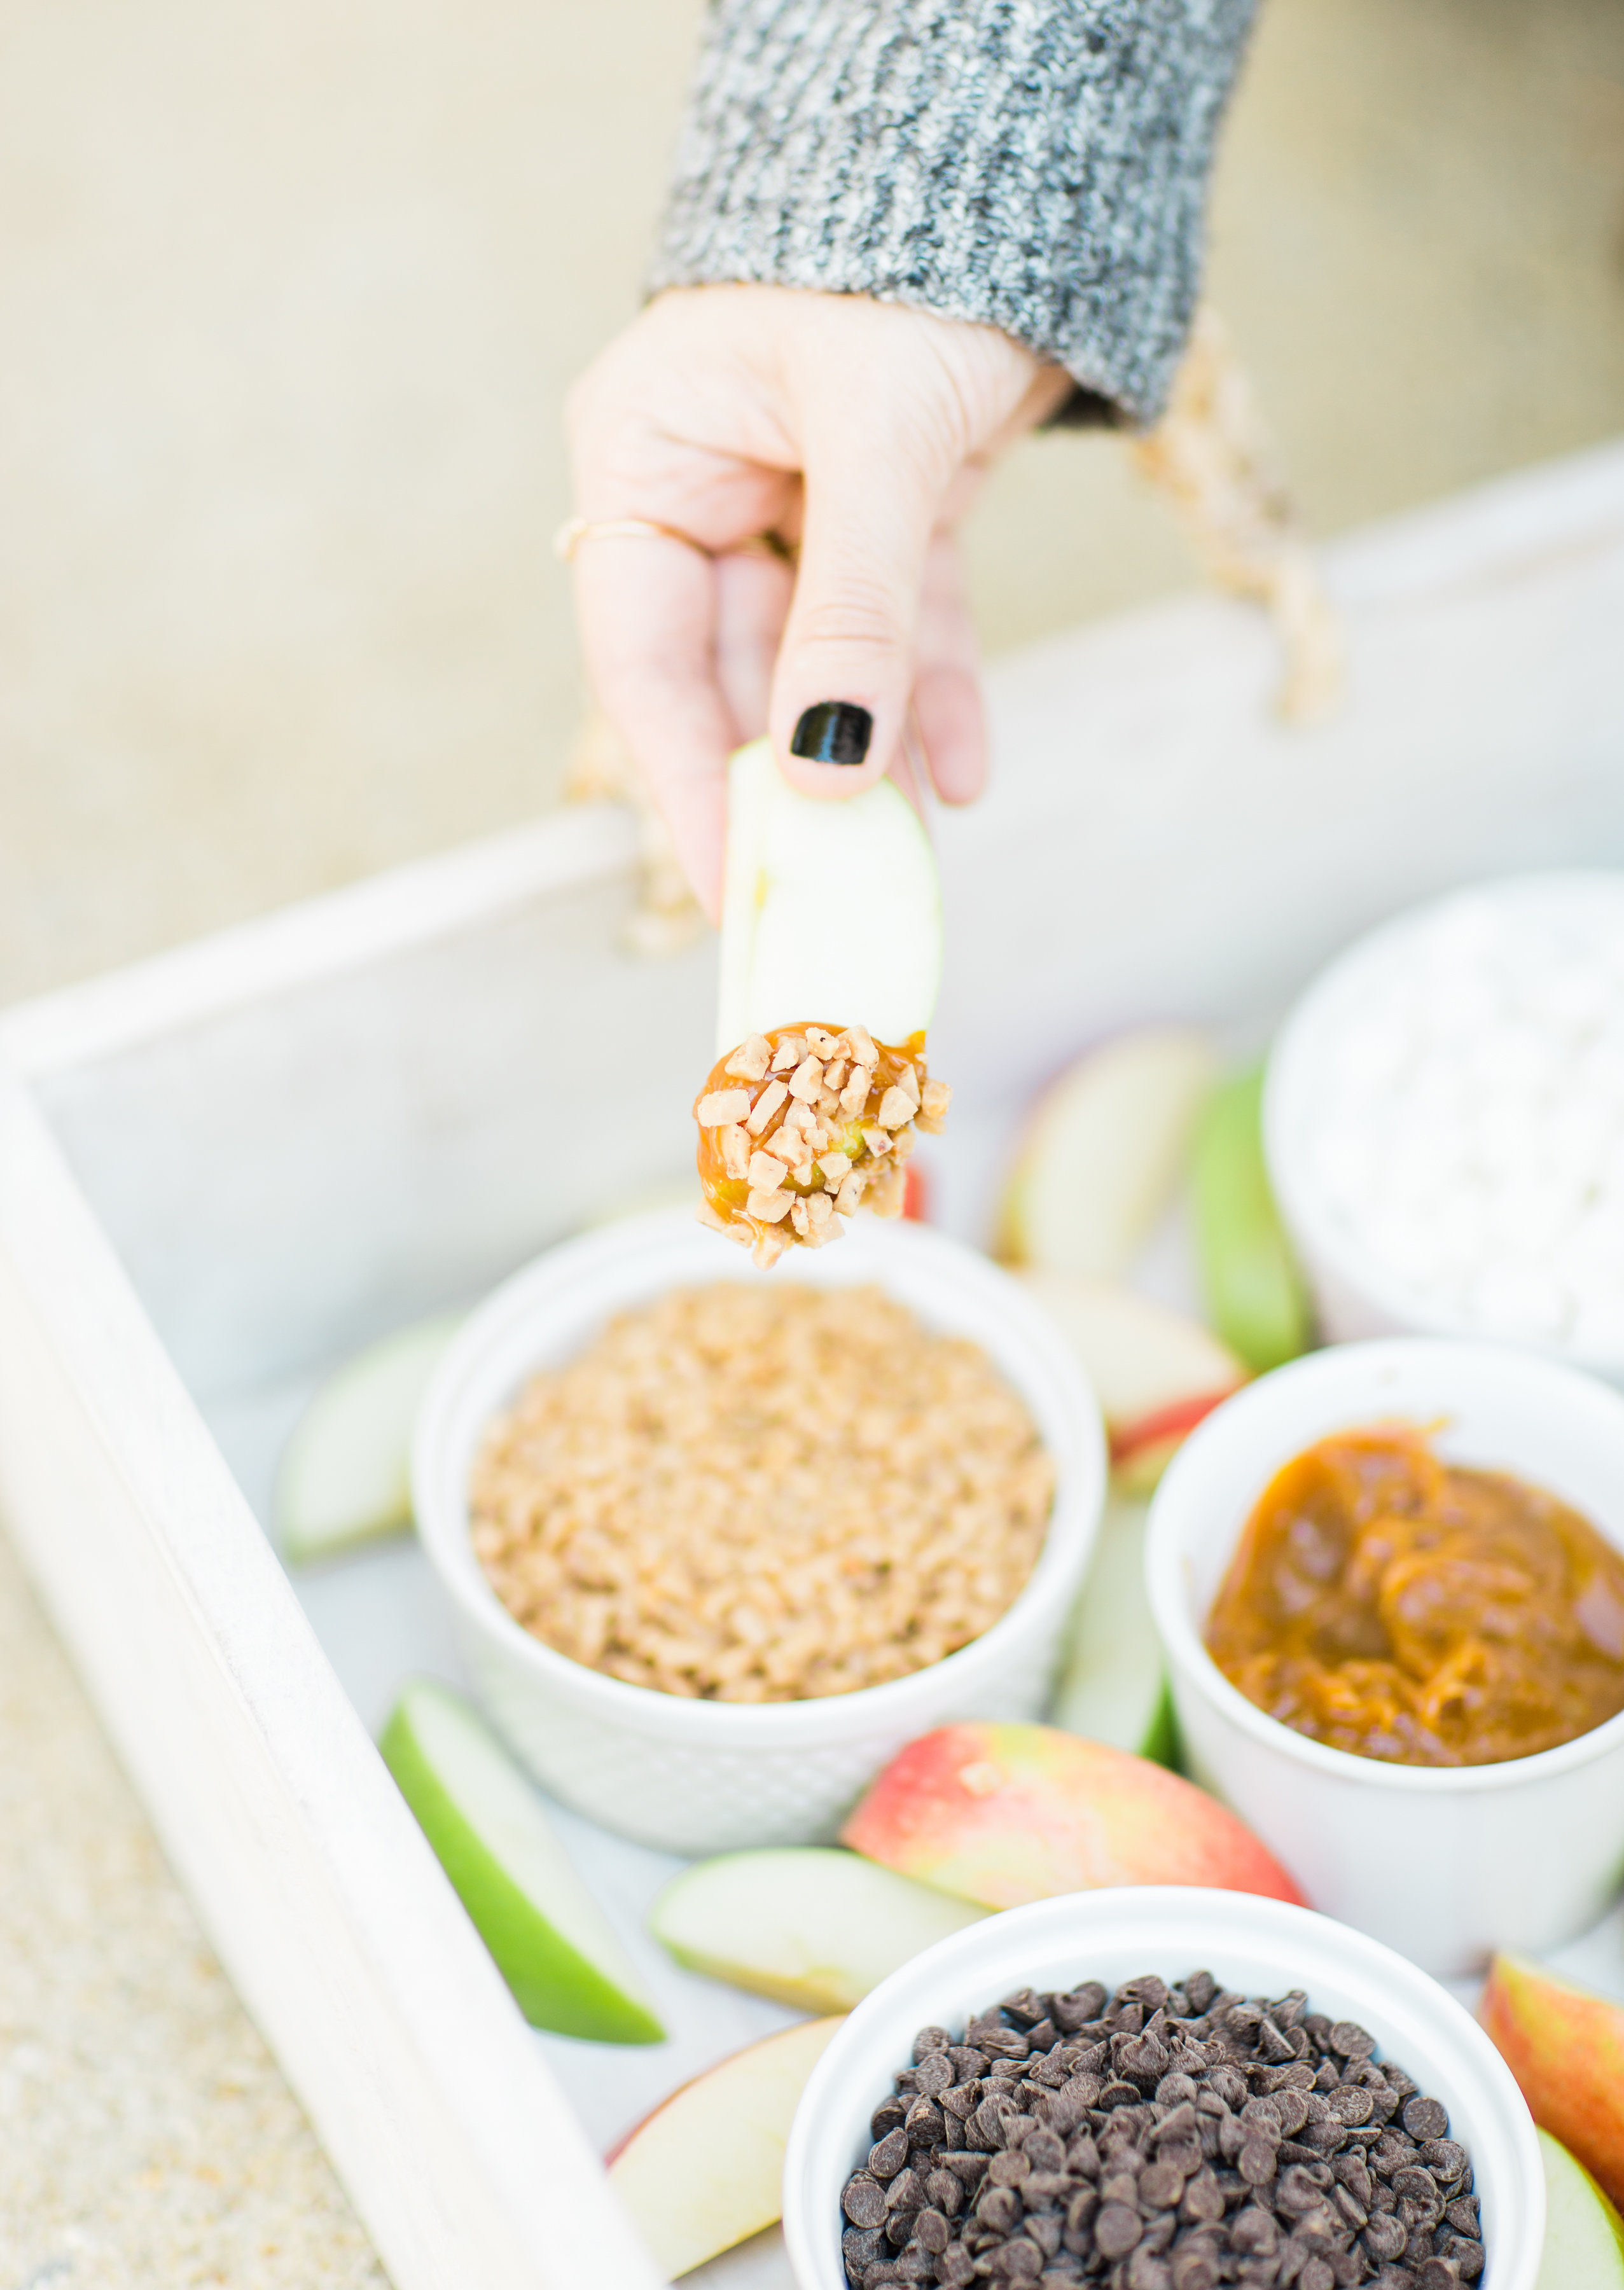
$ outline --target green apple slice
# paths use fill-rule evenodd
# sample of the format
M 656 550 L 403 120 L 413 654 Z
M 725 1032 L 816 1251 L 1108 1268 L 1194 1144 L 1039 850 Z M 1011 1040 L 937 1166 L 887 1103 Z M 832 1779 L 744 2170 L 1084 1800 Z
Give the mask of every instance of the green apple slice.
M 415 1323 L 354 1356 L 321 1386 L 297 1425 L 283 1453 L 274 1494 L 273 1527 L 279 1547 L 290 1562 L 304 1563 L 333 1556 L 367 1541 L 411 1525 L 409 1454 L 413 1425 L 426 1388 L 462 1317 L 444 1314 Z
M 674 2093 L 607 2156 L 610 2177 L 667 2278 L 676 2279 L 774 2223 L 781 2216 L 783 2156 L 794 2115 L 812 2070 L 843 2021 L 833 2017 L 801 2022 L 737 2052 Z
M 938 1940 L 979 1919 L 984 1911 L 841 1849 L 790 1846 L 738 1852 L 696 1863 L 674 1879 L 657 1898 L 649 1918 L 650 1928 L 679 1963 L 798 2008 L 822 2013 L 847 2011 L 894 1970 Z
M 1584 2166 L 1548 2132 L 1538 2132 L 1547 2195 L 1547 2225 L 1537 2290 L 1624 2290 L 1624 2220 Z
M 1164 1659 L 1144 1585 L 1143 1550 L 1148 1505 L 1114 1496 L 1108 1501 L 1090 1569 L 1078 1603 L 1068 1654 L 1052 1714 L 1052 1723 L 1068 1732 L 1178 1768 L 1177 1741 Z
M 730 766 L 718 1014 L 718 1056 L 755 1033 L 804 1021 L 864 1026 L 876 1039 L 898 1047 L 928 1027 L 935 1005 L 942 958 L 942 907 L 935 859 L 922 820 L 889 779 L 847 800 L 812 799 L 787 785 L 764 739 L 737 752 Z
M 1267 1173 L 1261 1132 L 1262 1069 L 1259 1067 L 1231 1077 L 1215 1093 L 1200 1125 L 1192 1167 L 1192 1199 L 1196 1251 L 1208 1309 L 1218 1332 L 1249 1366 L 1264 1373 L 1309 1349 L 1313 1340 L 1311 1318 L 1302 1279 L 1277 1211 Z
M 645 2044 L 664 2041 L 665 2032 L 630 1959 L 575 1872 L 531 1784 L 475 1710 L 461 1697 L 436 1682 L 421 1678 L 406 1686 L 384 1730 L 380 1745 L 386 1762 L 527 2020 L 539 2029 L 607 2042 Z
M 1195 1125 L 1218 1074 L 1214 1053 L 1204 1037 L 1184 1028 L 1156 1025 L 1125 1033 L 1081 1057 L 1045 1090 L 1033 1109 L 1000 1210 L 999 1251 L 1010 1260 L 1059 1273 L 1107 1277 L 1121 1272 L 1149 1236 L 1182 1175 Z

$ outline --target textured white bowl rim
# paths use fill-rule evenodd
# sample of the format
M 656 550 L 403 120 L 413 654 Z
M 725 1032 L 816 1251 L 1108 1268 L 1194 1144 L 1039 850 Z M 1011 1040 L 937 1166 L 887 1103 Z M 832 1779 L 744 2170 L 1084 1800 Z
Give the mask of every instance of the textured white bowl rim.
M 876 2063 L 888 2075 L 905 2060 L 900 2047 L 874 2062 L 876 2048 L 897 2044 L 896 2030 L 953 2022 L 967 1993 L 978 2003 L 1028 1984 L 1035 1967 L 1060 1950 L 1076 1956 L 1078 1977 L 1090 1976 L 1089 1950 L 1140 1950 L 1147 1963 L 1186 1958 L 1225 1978 L 1225 1950 L 1266 1957 L 1278 1965 L 1282 1989 L 1342 1987 L 1369 1999 L 1358 2008 L 1399 2030 L 1390 2047 L 1426 2089 L 1429 2077 L 1470 2088 L 1492 2143 L 1497 2137 L 1514 2183 L 1496 2182 L 1494 2229 L 1483 2290 L 1533 2290 L 1544 2242 L 1544 2175 L 1532 2118 L 1506 2062 L 1469 2013 L 1431 1977 L 1384 1944 L 1310 1910 L 1253 1895 L 1195 1887 L 1120 1887 L 1071 1894 L 1008 1910 L 940 1942 L 893 1974 L 854 2008 L 813 2068 L 793 2122 L 785 2158 L 783 2223 L 786 2244 L 799 2290 L 845 2290 L 834 2233 L 842 2182 L 855 2162 L 840 2124 L 851 2112 L 851 2088 L 874 2085 Z M 1474 2132 L 1473 2170 L 1484 2166 L 1484 2137 Z
M 698 1244 L 692 1271 L 651 1279 L 647 1298 L 702 1279 L 760 1279 L 734 1251 L 681 1208 L 653 1211 L 558 1244 L 504 1282 L 476 1309 L 448 1348 L 426 1393 L 413 1439 L 412 1480 L 419 1533 L 441 1585 L 478 1629 L 496 1637 L 543 1683 L 618 1726 L 709 1750 L 792 1750 L 906 1723 L 911 1701 L 937 1696 L 941 1683 L 993 1657 L 1040 1600 L 1053 1597 L 1082 1554 L 1084 1566 L 1097 1530 L 1106 1480 L 1104 1435 L 1097 1402 L 1063 1336 L 1012 1277 L 979 1252 L 920 1223 L 867 1221 L 842 1244 L 835 1264 L 821 1251 L 805 1276 L 846 1278 L 845 1267 L 884 1287 L 886 1259 L 909 1256 L 950 1279 L 957 1294 L 974 1298 L 988 1326 L 1001 1322 L 1040 1363 L 1051 1386 L 1045 1412 L 1055 1420 L 1045 1437 L 1056 1468 L 1056 1493 L 1048 1532 L 1032 1573 L 1011 1607 L 985 1632 L 945 1659 L 895 1680 L 833 1696 L 760 1705 L 690 1700 L 627 1684 L 577 1662 L 531 1635 L 504 1607 L 472 1556 L 466 1493 L 451 1452 L 466 1385 L 478 1378 L 487 1356 L 516 1336 L 541 1303 L 567 1285 L 580 1293 L 582 1333 L 602 1324 L 607 1308 L 593 1300 L 597 1281 L 634 1253 L 689 1239 Z
M 1260 1710 L 1221 1671 L 1204 1644 L 1180 1573 L 1181 1516 L 1201 1506 L 1204 1478 L 1218 1452 L 1246 1444 L 1254 1425 L 1273 1411 L 1283 1390 L 1348 1389 L 1350 1409 L 1348 1427 L 1380 1421 L 1369 1397 L 1371 1382 L 1385 1364 L 1436 1361 L 1440 1369 L 1481 1375 L 1486 1385 L 1517 1381 L 1546 1388 L 1552 1406 L 1599 1419 L 1617 1437 L 1624 1478 L 1624 1396 L 1590 1373 L 1555 1358 L 1488 1341 L 1462 1342 L 1418 1334 L 1330 1346 L 1277 1369 L 1233 1395 L 1203 1421 L 1175 1455 L 1153 1499 L 1147 1532 L 1144 1578 L 1156 1626 L 1165 1652 L 1189 1683 L 1253 1739 L 1314 1770 L 1390 1791 L 1426 1795 L 1483 1794 L 1527 1785 L 1588 1764 L 1624 1741 L 1624 1710 L 1564 1744 L 1520 1758 L 1473 1766 L 1426 1768 L 1368 1758 L 1318 1742 Z M 1261 1470 L 1253 1501 L 1288 1457 Z
M 1350 1290 L 1401 1329 L 1468 1341 L 1500 1342 L 1477 1322 L 1452 1309 L 1364 1255 L 1328 1205 L 1299 1147 L 1321 1089 L 1326 1037 L 1339 1026 L 1346 1005 L 1358 998 L 1364 979 L 1391 968 L 1412 939 L 1430 930 L 1451 909 L 1489 902 L 1511 907 L 1570 907 L 1576 897 L 1624 905 L 1624 869 L 1574 869 L 1501 877 L 1463 888 L 1405 911 L 1356 941 L 1317 975 L 1290 1010 L 1268 1054 L 1261 1111 L 1264 1150 L 1269 1178 L 1287 1225 L 1296 1234 L 1309 1265 L 1318 1261 Z M 1600 1357 L 1561 1342 L 1528 1340 L 1528 1348 L 1616 1381 L 1624 1378 L 1624 1357 Z

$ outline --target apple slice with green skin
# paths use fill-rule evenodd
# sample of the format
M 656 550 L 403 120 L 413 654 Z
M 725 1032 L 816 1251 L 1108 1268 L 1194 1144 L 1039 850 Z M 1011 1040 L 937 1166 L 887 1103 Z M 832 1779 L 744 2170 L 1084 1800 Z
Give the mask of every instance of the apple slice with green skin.
M 1171 1200 L 1184 1170 L 1196 1122 L 1218 1075 L 1215 1053 L 1203 1036 L 1180 1027 L 1151 1027 L 1134 1030 L 1106 1043 L 1075 1062 L 1049 1086 L 1034 1107 L 1002 1202 L 998 1252 L 1012 1262 L 1073 1275 L 1111 1276 L 1122 1271 L 1146 1240 Z
M 1480 2021 L 1508 2064 L 1537 2124 L 1562 2142 L 1595 2177 L 1612 2202 L 1624 2204 L 1624 2006 L 1559 1977 L 1548 1968 L 1519 1955 L 1496 1955 L 1477 2008 Z
M 1624 2220 L 1588 2172 L 1560 2142 L 1542 2129 L 1537 2132 L 1547 2192 L 1547 2223 L 1537 2290 L 1624 2290 Z
M 562 2034 L 620 2044 L 659 2043 L 666 2034 L 631 1961 L 572 1865 L 532 1785 L 475 1709 L 459 1695 L 433 1680 L 420 1679 L 405 1688 L 380 1740 L 382 1756 L 530 2024 Z
M 673 2280 L 775 2222 L 781 2215 L 783 2157 L 792 2119 L 811 2070 L 844 2020 L 840 2015 L 798 2023 L 734 2054 L 668 2096 L 607 2158 L 611 2178 L 658 2262 Z
M 413 1425 L 425 1389 L 462 1317 L 454 1313 L 420 1320 L 355 1355 L 322 1384 L 297 1425 L 280 1459 L 273 1504 L 273 1530 L 283 1554 L 294 1564 L 328 1557 L 411 1525 L 409 1456 Z
M 721 1056 L 755 1034 L 809 1021 L 841 1027 L 861 1024 L 876 1040 L 897 1047 L 927 1029 L 934 1009 L 942 959 L 941 901 L 936 862 L 923 821 L 897 785 L 886 779 L 851 798 L 821 800 L 803 795 L 785 782 L 765 739 L 739 750 L 730 764 L 716 1053 Z
M 1207 1309 L 1219 1333 L 1252 1370 L 1261 1373 L 1306 1352 L 1315 1339 L 1305 1286 L 1276 1207 L 1267 1172 L 1261 1133 L 1262 1068 L 1232 1077 L 1215 1093 L 1199 1126 L 1191 1168 L 1191 1195 L 1196 1251 Z
M 1105 1417 L 1114 1471 L 1121 1491 L 1149 1493 L 1182 1438 L 1248 1377 L 1240 1358 L 1200 1323 L 1111 1280 L 1029 1269 L 1018 1275 L 1023 1285 L 1056 1322 L 1084 1368 Z
M 1255 1894 L 1303 1904 L 1303 1896 L 1290 1876 L 1237 1817 L 1188 1782 L 1145 1759 L 1046 1726 L 979 1722 L 942 1727 L 904 1748 L 872 1786 L 842 1830 L 842 1841 L 900 1872 L 996 1910 L 1072 1892 L 1132 1885 L 1189 1885 Z
M 696 1863 L 670 1882 L 650 1912 L 649 1928 L 681 1964 L 794 2006 L 821 2013 L 844 2012 L 891 1973 L 940 1939 L 976 1921 L 986 1912 L 844 1850 L 792 1846 L 732 1853 Z
M 1164 1657 L 1144 1587 L 1143 1557 L 1147 1504 L 1114 1494 L 1108 1499 L 1075 1619 L 1069 1652 L 1052 1712 L 1054 1724 L 1063 1730 L 1176 1769 L 1178 1742 Z

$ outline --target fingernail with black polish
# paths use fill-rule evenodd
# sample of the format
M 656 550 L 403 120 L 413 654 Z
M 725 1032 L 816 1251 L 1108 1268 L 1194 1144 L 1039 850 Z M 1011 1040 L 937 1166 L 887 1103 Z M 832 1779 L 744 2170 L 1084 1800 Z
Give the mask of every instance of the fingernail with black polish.
M 790 743 L 791 752 L 798 757 L 844 766 L 861 765 L 869 749 L 874 721 L 869 710 L 851 702 L 830 701 L 812 705 L 801 715 Z

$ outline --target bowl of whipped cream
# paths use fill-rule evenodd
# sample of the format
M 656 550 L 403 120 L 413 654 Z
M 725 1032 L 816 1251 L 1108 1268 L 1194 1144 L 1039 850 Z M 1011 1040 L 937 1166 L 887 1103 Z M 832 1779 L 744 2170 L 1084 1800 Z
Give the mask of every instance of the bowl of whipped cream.
M 1333 1341 L 1400 1332 L 1502 1341 L 1559 1357 L 1624 1385 L 1624 871 L 1595 869 L 1509 877 L 1466 889 L 1408 912 L 1357 941 L 1320 975 L 1293 1007 L 1270 1056 L 1263 1110 L 1270 1181 L 1313 1292 L 1324 1334 Z

